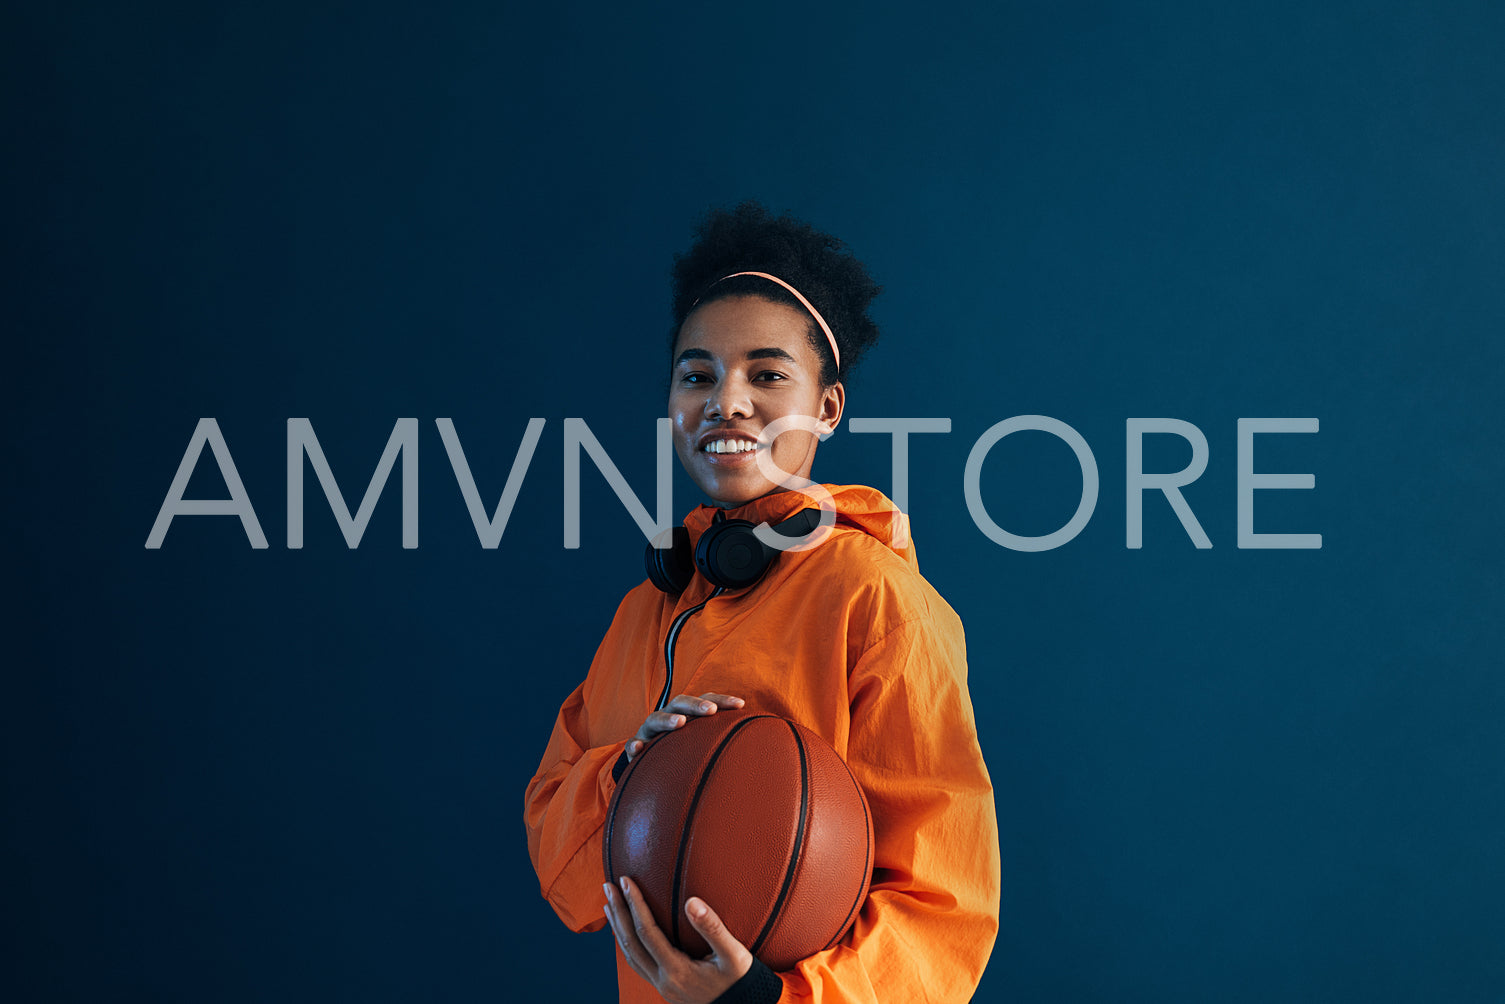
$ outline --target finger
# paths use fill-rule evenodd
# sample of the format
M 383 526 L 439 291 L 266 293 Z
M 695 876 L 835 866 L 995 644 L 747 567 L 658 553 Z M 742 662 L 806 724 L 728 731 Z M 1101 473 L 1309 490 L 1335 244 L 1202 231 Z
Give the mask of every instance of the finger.
M 713 702 L 702 698 L 688 695 L 678 695 L 670 701 L 666 708 L 671 710 L 693 715 L 706 715 L 714 713 L 717 709 L 717 705 Z
M 690 897 L 685 904 L 685 910 L 691 924 L 701 935 L 712 949 L 714 961 L 718 968 L 729 970 L 739 967 L 745 972 L 744 960 L 750 958 L 750 953 L 727 929 L 716 913 L 700 897 Z
M 710 692 L 701 695 L 701 699 L 712 702 L 722 709 L 731 709 L 743 707 L 745 703 L 744 698 L 718 693 Z
M 625 748 L 625 752 L 630 763 L 641 751 L 646 744 L 640 740 L 634 739 L 627 742 Z
M 636 734 L 634 738 L 645 742 L 660 734 L 671 731 L 683 725 L 687 720 L 685 715 L 672 713 L 667 711 L 655 711 L 648 716 Z
M 641 976 L 650 982 L 655 982 L 657 970 L 637 935 L 633 922 L 628 914 L 622 897 L 610 883 L 604 883 L 607 900 L 605 913 L 617 942 L 628 964 Z
M 640 892 L 630 878 L 623 876 L 621 882 L 637 938 L 657 968 L 663 968 L 682 952 L 671 944 L 658 926 Z

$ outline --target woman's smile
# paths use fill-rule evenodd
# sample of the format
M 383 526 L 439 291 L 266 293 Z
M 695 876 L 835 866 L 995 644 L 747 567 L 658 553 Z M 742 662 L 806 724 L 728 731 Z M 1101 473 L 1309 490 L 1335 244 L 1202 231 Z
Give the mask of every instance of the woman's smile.
M 701 438 L 699 450 L 709 461 L 725 465 L 741 461 L 754 461 L 753 453 L 758 449 L 765 447 L 755 437 L 742 432 L 727 430 L 711 431 Z

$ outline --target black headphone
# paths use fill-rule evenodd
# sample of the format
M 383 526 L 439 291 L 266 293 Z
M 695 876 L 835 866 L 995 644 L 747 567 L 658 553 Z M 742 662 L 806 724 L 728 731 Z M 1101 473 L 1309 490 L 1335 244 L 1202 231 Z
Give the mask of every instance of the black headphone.
M 712 584 L 727 589 L 743 588 L 759 580 L 781 551 L 760 541 L 754 531 L 759 524 L 743 519 L 726 519 L 724 510 L 718 510 L 711 525 L 704 531 L 692 550 L 688 531 L 683 525 L 672 528 L 672 547 L 661 549 L 649 544 L 645 551 L 646 574 L 656 587 L 667 593 L 678 594 L 688 586 L 697 570 Z M 820 523 L 821 509 L 805 509 L 770 528 L 784 537 L 799 538 L 811 533 Z

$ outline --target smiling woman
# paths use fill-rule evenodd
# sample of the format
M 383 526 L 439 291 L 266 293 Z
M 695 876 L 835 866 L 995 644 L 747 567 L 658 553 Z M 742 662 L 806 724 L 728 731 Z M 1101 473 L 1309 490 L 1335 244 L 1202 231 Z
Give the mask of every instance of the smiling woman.
M 865 312 L 879 288 L 841 242 L 801 222 L 746 204 L 707 216 L 690 251 L 676 261 L 668 407 L 679 461 L 711 502 L 688 513 L 666 558 L 650 548 L 649 579 L 625 596 L 584 680 L 565 701 L 524 802 L 529 848 L 544 896 L 571 929 L 615 932 L 621 1001 L 966 1001 L 977 986 L 997 933 L 999 857 L 991 784 L 981 755 L 966 679 L 965 643 L 959 618 L 920 574 L 905 523 L 885 496 L 868 487 L 810 482 L 819 441 L 838 426 L 846 403 L 844 379 L 879 333 Z M 617 885 L 602 883 L 602 826 L 619 777 L 647 743 L 697 717 L 742 707 L 787 718 L 822 736 L 845 760 L 869 800 L 874 838 L 870 889 L 851 928 L 837 943 L 775 974 L 728 932 L 712 904 L 690 895 L 685 918 L 713 951 L 694 959 L 670 944 L 629 875 Z M 708 545 L 765 524 L 808 523 L 818 503 L 835 504 L 836 524 L 820 546 L 774 554 L 749 574 L 724 575 L 715 554 L 739 549 Z

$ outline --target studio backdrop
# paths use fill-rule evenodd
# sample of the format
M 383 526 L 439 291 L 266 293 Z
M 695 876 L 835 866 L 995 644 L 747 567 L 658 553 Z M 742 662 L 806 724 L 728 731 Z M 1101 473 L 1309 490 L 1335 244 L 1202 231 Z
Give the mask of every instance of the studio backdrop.
M 1492 3 L 797 5 L 101 5 L 66 2 L 13 8 L 4 17 L 8 470 L 3 723 L 6 957 L 0 996 L 13 1001 L 609 1001 L 616 995 L 610 935 L 569 933 L 541 897 L 525 846 L 521 803 L 561 701 L 581 679 L 622 595 L 642 579 L 643 515 L 675 522 L 702 500 L 677 466 L 661 500 L 657 419 L 665 414 L 670 266 L 707 208 L 754 198 L 842 237 L 886 288 L 873 307 L 883 338 L 848 379 L 846 420 L 818 454 L 816 480 L 878 487 L 909 511 L 921 571 L 962 617 L 979 735 L 994 787 L 1003 875 L 1000 931 L 977 1001 L 1499 1001 L 1505 998 L 1505 772 L 1500 407 L 1505 311 L 1505 14 Z

